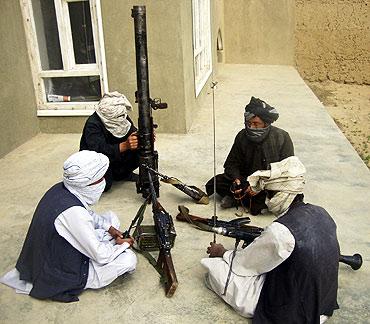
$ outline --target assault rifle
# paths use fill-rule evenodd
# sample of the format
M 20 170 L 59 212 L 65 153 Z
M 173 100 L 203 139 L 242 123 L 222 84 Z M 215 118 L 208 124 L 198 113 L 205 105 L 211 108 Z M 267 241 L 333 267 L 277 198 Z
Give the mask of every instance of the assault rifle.
M 249 244 L 262 233 L 263 229 L 261 228 L 249 225 L 250 221 L 250 217 L 246 217 L 230 220 L 232 221 L 223 221 L 218 219 L 214 220 L 214 218 L 205 218 L 189 214 L 189 209 L 184 206 L 180 205 L 178 207 L 179 213 L 176 217 L 177 220 L 182 221 L 188 222 L 192 224 L 197 228 L 203 230 L 216 233 L 243 241 L 243 247 L 245 247 Z
M 137 215 L 135 218 L 142 220 L 141 214 L 144 212 L 146 206 L 146 202 L 150 199 L 152 204 L 152 209 L 154 224 L 154 226 L 148 225 L 137 225 L 133 235 L 137 245 L 134 247 L 147 258 L 161 276 L 161 279 L 164 281 L 166 296 L 171 297 L 174 293 L 178 285 L 177 278 L 171 256 L 171 248 L 173 247 L 176 235 L 172 218 L 170 214 L 166 211 L 158 201 L 150 171 L 148 171 L 148 176 L 150 188 L 150 195 L 144 203 L 145 207 L 141 206 Z M 159 251 L 159 255 L 157 260 L 149 253 L 152 251 Z
M 199 204 L 207 204 L 209 203 L 209 199 L 206 193 L 204 192 L 200 189 L 195 186 L 187 185 L 182 182 L 178 179 L 173 177 L 170 177 L 161 173 L 146 165 L 143 165 L 143 167 L 160 177 L 162 182 L 167 183 L 172 185 L 189 196 L 193 199 Z
M 213 218 L 205 218 L 189 214 L 189 209 L 184 206 L 178 205 L 179 213 L 176 217 L 177 220 L 189 222 L 199 229 L 215 233 L 236 239 L 238 241 L 244 241 L 242 248 L 244 248 L 248 245 L 263 232 L 263 228 L 245 225 L 250 222 L 249 217 L 242 218 L 229 221 L 214 220 Z M 339 255 L 339 261 L 348 265 L 354 270 L 358 270 L 362 265 L 362 256 L 357 253 L 353 255 Z
M 150 195 L 148 172 L 142 165 L 146 165 L 154 169 L 158 170 L 158 153 L 154 149 L 154 138 L 153 129 L 154 127 L 152 115 L 152 109 L 163 109 L 167 108 L 167 104 L 163 102 L 158 98 L 154 99 L 150 99 L 149 88 L 149 78 L 148 65 L 147 42 L 146 17 L 146 6 L 134 6 L 132 10 L 132 16 L 134 20 L 135 38 L 136 65 L 137 83 L 137 90 L 135 94 L 139 115 L 138 121 L 139 157 L 139 179 L 137 183 L 137 193 L 141 193 L 144 198 Z M 157 196 L 159 196 L 159 184 L 157 175 L 153 174 L 153 183 Z

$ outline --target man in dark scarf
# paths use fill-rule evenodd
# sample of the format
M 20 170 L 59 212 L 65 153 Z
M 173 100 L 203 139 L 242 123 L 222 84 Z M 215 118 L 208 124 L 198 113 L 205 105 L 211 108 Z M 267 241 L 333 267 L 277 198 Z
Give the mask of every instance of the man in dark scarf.
M 289 135 L 286 131 L 270 125 L 278 119 L 279 115 L 276 109 L 260 99 L 252 97 L 250 101 L 246 106 L 244 116 L 245 124 L 245 128 L 240 131 L 235 138 L 234 143 L 224 164 L 224 173 L 216 176 L 216 192 L 223 197 L 221 203 L 221 207 L 226 208 L 237 206 L 239 200 L 242 206 L 249 208 L 249 212 L 253 215 L 258 215 L 262 209 L 266 208 L 265 201 L 266 193 L 263 191 L 257 194 L 252 191 L 246 179 L 250 175 L 257 170 L 268 170 L 270 163 L 277 162 L 294 155 L 294 151 L 293 144 Z M 211 178 L 206 184 L 206 190 L 208 195 L 214 194 L 214 178 Z

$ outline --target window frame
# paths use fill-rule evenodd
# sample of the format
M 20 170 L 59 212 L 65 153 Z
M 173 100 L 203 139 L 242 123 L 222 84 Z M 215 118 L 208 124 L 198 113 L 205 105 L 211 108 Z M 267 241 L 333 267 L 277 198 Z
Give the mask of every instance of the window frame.
M 47 95 L 43 78 L 60 77 L 72 77 L 99 76 L 100 80 L 101 94 L 105 93 L 109 91 L 104 46 L 104 42 L 100 0 L 54 0 L 55 10 L 57 19 L 58 33 L 63 65 L 63 70 L 43 70 L 42 68 L 34 18 L 32 4 L 32 0 L 20 0 L 26 35 L 29 56 L 37 105 L 37 116 L 87 116 L 92 114 L 98 101 L 84 102 L 46 102 Z M 81 1 L 88 1 L 90 6 L 91 19 L 95 52 L 96 63 L 90 64 L 75 64 L 72 36 L 69 18 L 68 3 Z
M 193 61 L 194 73 L 195 95 L 197 98 L 213 71 L 211 43 L 212 43 L 211 10 L 211 5 L 210 0 L 192 0 L 192 16 L 193 38 Z

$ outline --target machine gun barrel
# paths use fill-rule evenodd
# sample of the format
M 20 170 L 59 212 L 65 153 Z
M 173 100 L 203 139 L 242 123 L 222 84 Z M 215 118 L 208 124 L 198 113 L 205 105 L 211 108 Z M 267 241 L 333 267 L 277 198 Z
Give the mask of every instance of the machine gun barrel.
M 146 6 L 134 6 L 132 10 L 132 16 L 134 20 L 135 38 L 136 67 L 137 83 L 137 90 L 135 94 L 138 105 L 139 118 L 138 118 L 139 158 L 139 180 L 137 183 L 137 192 L 142 194 L 145 199 L 149 194 L 149 181 L 147 176 L 147 172 L 143 167 L 144 163 L 154 169 L 158 170 L 158 154 L 154 147 L 154 141 L 152 109 L 163 109 L 167 107 L 167 103 L 163 103 L 158 99 L 151 100 L 149 90 L 149 80 L 148 63 L 147 40 L 146 15 Z M 153 175 L 153 183 L 157 196 L 159 196 L 159 184 L 157 175 Z

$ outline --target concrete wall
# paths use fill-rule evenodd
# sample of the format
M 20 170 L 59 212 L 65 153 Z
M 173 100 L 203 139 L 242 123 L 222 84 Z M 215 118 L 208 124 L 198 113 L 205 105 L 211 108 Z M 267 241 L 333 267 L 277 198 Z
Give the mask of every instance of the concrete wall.
M 225 35 L 224 39 L 225 49 L 225 63 L 272 64 L 294 65 L 294 0 L 234 0 L 232 1 L 224 1 L 224 13 Z
M 194 79 L 193 58 L 192 27 L 192 12 L 191 1 L 181 1 L 182 10 L 181 21 L 181 33 L 183 53 L 183 73 L 182 77 L 184 81 L 185 106 L 186 114 L 186 131 L 188 131 L 197 115 L 199 108 L 204 106 L 210 103 L 211 88 L 210 85 L 213 77 L 211 75 L 201 91 L 197 97 L 195 97 Z M 211 0 L 211 11 L 212 39 L 211 43 L 213 68 L 212 75 L 217 75 L 217 56 L 216 41 L 218 28 L 221 28 L 223 12 L 223 0 Z
M 370 84 L 370 19 L 369 14 L 370 0 L 314 0 L 308 1 L 296 0 L 296 64 L 301 75 L 311 81 L 319 81 L 329 79 L 338 82 L 365 84 Z
M 185 115 L 182 70 L 183 71 L 180 17 L 181 11 L 179 1 L 147 1 L 140 1 L 140 5 L 146 5 L 147 17 L 147 32 L 150 87 L 150 94 L 152 98 L 159 97 L 168 104 L 168 109 L 154 112 L 153 117 L 160 126 L 158 132 L 164 131 L 173 132 L 185 132 Z M 134 98 L 134 94 L 137 88 L 136 83 L 136 70 L 134 36 L 134 21 L 131 15 L 131 8 L 139 3 L 136 1 L 102 0 L 102 6 L 103 24 L 109 85 L 110 91 L 116 90 L 125 94 L 134 106 L 134 113 L 131 115 L 136 122 L 138 113 Z
M 195 98 L 194 81 L 192 39 L 192 20 L 191 1 L 171 0 L 154 1 L 146 0 L 140 2 L 140 5 L 146 5 L 147 15 L 147 28 L 150 92 L 152 98 L 160 97 L 164 101 L 168 103 L 168 109 L 153 111 L 154 121 L 160 125 L 157 132 L 180 133 L 185 133 L 189 130 L 198 107 L 207 93 L 207 85 L 196 100 Z M 135 102 L 134 94 L 137 88 L 136 81 L 136 69 L 134 39 L 134 22 L 131 16 L 131 10 L 133 6 L 139 4 L 134 0 L 102 0 L 102 11 L 105 48 L 109 88 L 111 92 L 115 90 L 125 94 L 134 106 L 131 116 L 137 124 L 138 108 Z M 41 132 L 80 132 L 87 117 L 42 117 L 40 121 Z
M 194 96 L 194 80 L 192 66 L 192 26 L 191 1 L 171 0 L 152 1 L 146 0 L 139 3 L 145 5 L 147 10 L 148 51 L 150 86 L 150 94 L 152 98 L 159 97 L 168 104 L 168 109 L 153 112 L 154 119 L 159 125 L 158 132 L 185 133 L 190 127 L 192 120 L 192 113 L 187 112 L 194 110 L 194 100 L 189 99 Z M 131 9 L 138 1 L 103 0 L 102 4 L 104 33 L 109 83 L 109 89 L 124 92 L 129 99 L 134 104 L 134 93 L 136 89 L 136 77 L 133 18 L 131 18 Z M 135 105 L 133 116 L 135 121 L 137 118 L 137 105 Z
M 0 38 L 1 42 L 0 59 L 0 80 L 1 80 L 0 93 L 0 158 L 38 133 L 39 129 L 38 122 L 36 115 L 36 104 L 29 61 L 26 46 L 25 35 L 19 1 L 1 1 Z

